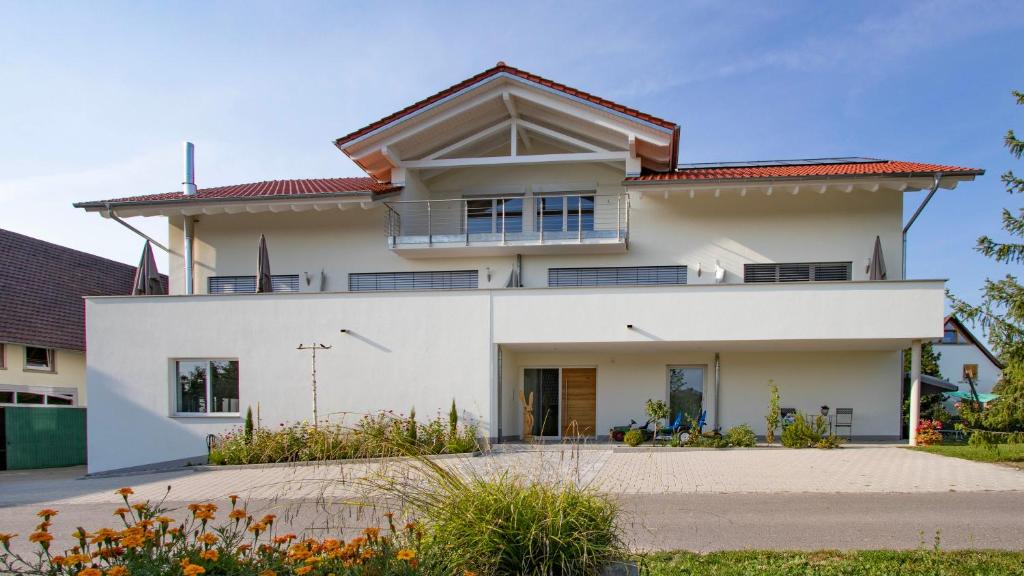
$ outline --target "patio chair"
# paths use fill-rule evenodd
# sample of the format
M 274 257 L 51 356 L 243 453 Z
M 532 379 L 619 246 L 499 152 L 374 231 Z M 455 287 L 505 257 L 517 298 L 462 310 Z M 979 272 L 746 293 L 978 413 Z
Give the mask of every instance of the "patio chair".
M 669 427 L 661 428 L 657 429 L 655 440 L 670 440 L 674 434 L 682 428 L 682 421 L 683 415 L 681 411 L 677 413 L 677 416 Z
M 839 429 L 844 427 L 847 431 L 846 438 L 852 442 L 853 408 L 837 408 L 835 411 L 835 418 L 833 427 L 837 436 L 839 435 Z

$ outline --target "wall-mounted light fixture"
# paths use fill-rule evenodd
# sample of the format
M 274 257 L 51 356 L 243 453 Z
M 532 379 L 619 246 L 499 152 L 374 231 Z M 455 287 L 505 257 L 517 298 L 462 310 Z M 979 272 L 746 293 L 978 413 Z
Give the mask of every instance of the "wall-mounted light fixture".
M 349 330 L 347 329 L 340 329 L 340 333 L 347 334 L 349 333 Z
M 628 324 L 627 323 L 626 328 L 631 330 L 634 329 L 634 325 L 632 324 Z

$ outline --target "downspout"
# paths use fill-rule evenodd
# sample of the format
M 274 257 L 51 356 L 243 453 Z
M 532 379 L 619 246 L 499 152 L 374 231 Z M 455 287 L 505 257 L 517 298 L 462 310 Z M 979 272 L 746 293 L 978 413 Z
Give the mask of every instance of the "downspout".
M 193 247 L 194 235 L 194 224 L 192 216 L 185 214 L 183 227 L 185 268 L 184 272 L 185 294 L 190 295 L 194 293 L 194 283 L 193 279 L 194 263 Z M 182 186 L 183 195 L 194 196 L 197 190 L 195 183 L 194 170 L 194 144 L 186 141 L 184 145 L 184 170 Z
M 907 235 L 910 229 L 936 192 L 937 192 L 943 174 L 940 172 L 935 174 L 933 184 L 928 194 L 913 214 L 905 226 L 902 231 L 902 257 L 901 261 L 902 267 L 902 274 L 901 279 L 906 281 L 906 259 Z
M 716 428 L 721 428 L 720 423 L 718 418 L 719 412 L 720 377 L 720 355 L 716 351 L 714 358 L 714 401 L 712 409 L 713 420 Z

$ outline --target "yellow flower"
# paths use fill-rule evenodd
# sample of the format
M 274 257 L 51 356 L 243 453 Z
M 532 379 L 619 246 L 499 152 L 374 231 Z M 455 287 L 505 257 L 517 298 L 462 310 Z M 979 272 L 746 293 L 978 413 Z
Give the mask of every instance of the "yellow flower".
M 53 509 L 45 508 L 37 512 L 37 516 L 45 519 L 49 519 L 50 517 L 58 515 L 58 511 Z
M 121 566 L 114 566 L 106 570 L 106 576 L 128 576 L 129 572 L 125 567 Z
M 303 566 L 295 570 L 295 575 L 302 576 L 312 571 L 314 567 L 307 565 L 308 566 Z
M 396 554 L 396 558 L 400 560 L 405 560 L 407 561 L 415 558 L 416 556 L 415 551 L 407 549 L 400 549 Z
M 96 568 L 89 567 L 81 570 L 77 572 L 76 576 L 103 576 L 102 571 Z
M 210 549 L 212 550 L 206 550 L 200 553 L 200 557 L 204 559 L 212 562 L 216 562 L 219 557 L 219 552 L 216 550 Z
M 128 487 L 123 487 L 115 491 L 115 494 L 121 495 L 122 497 L 126 497 L 134 494 L 133 488 Z
M 83 529 L 78 527 L 71 535 L 73 538 L 80 539 L 84 539 L 92 537 Z
M 29 539 L 30 542 L 39 543 L 48 543 L 53 540 L 53 536 L 47 532 L 41 531 L 37 531 L 30 534 Z

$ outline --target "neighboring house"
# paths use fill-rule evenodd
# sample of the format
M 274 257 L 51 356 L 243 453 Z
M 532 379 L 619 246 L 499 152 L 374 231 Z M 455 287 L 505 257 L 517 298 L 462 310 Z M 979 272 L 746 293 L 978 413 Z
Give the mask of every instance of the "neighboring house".
M 953 316 L 945 318 L 943 338 L 933 344 L 934 351 L 940 353 L 939 366 L 944 378 L 950 382 L 957 384 L 960 392 L 970 393 L 970 388 L 967 382 L 967 375 L 973 375 L 977 392 L 983 394 L 991 394 L 993 388 L 1001 377 L 1004 365 L 960 320 Z
M 105 217 L 166 217 L 169 225 L 171 297 L 88 298 L 90 471 L 204 457 L 206 436 L 240 425 L 246 408 L 258 408 L 265 423 L 311 418 L 309 355 L 295 347 L 313 342 L 334 346 L 318 355 L 319 415 L 331 419 L 381 409 L 430 413 L 456 403 L 492 440 L 520 438 L 524 432 L 520 390 L 533 397 L 533 435 L 606 435 L 610 427 L 642 419 L 647 398 L 667 399 L 673 414 L 707 412 L 708 425 L 725 428 L 746 423 L 762 434 L 770 379 L 780 387 L 783 406 L 816 413 L 822 405 L 853 409 L 855 437 L 899 437 L 901 424 L 901 350 L 942 336 L 944 281 L 902 279 L 904 192 L 956 185 L 983 173 L 977 169 L 861 158 L 679 165 L 680 128 L 677 124 L 499 63 L 495 67 L 334 141 L 369 177 L 279 181 L 196 189 L 187 164 L 184 191 L 75 204 Z M 253 295 L 259 235 L 267 240 L 275 293 Z M 868 273 L 877 236 L 880 240 L 889 281 L 871 281 Z

